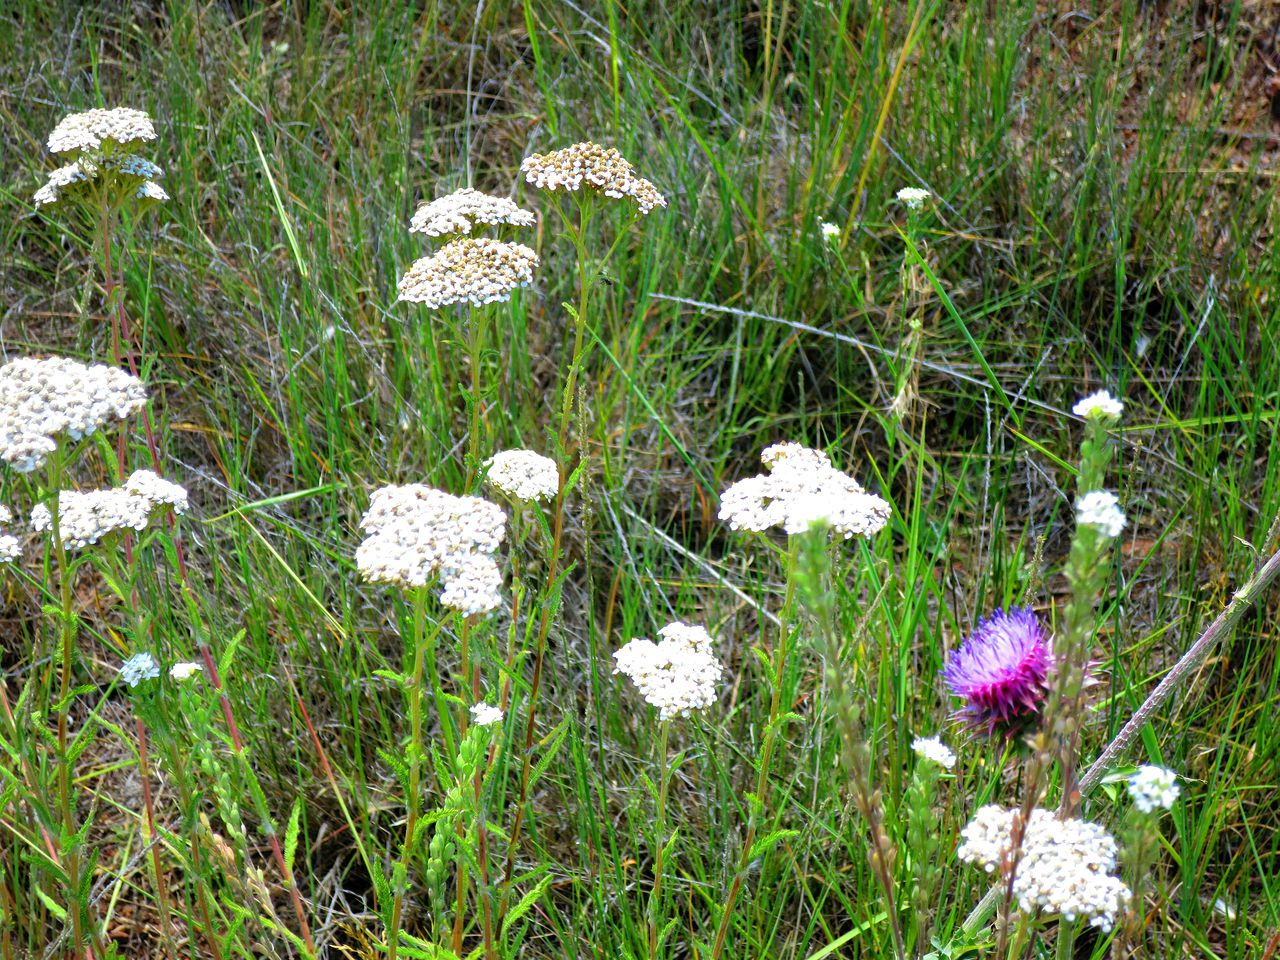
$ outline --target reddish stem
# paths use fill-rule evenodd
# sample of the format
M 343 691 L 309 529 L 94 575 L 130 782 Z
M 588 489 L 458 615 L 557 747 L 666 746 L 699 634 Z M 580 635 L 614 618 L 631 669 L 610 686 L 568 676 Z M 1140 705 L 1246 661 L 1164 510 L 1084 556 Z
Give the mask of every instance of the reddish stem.
M 134 355 L 134 344 L 122 296 L 111 297 L 117 287 L 123 288 L 123 282 L 116 280 L 112 263 L 109 223 L 104 217 L 103 238 L 104 268 L 108 301 L 114 301 L 115 315 L 114 320 L 119 332 L 130 373 L 136 377 L 138 370 Z M 230 702 L 207 644 L 202 640 L 198 640 L 198 646 L 210 680 L 218 695 L 223 714 L 236 754 L 243 761 L 244 746 Z M 315 948 L 299 892 L 276 836 L 272 833 L 270 840 L 273 858 L 282 878 L 289 890 L 303 940 L 310 954 L 315 955 Z M 183 546 L 172 511 L 167 511 L 166 516 L 169 526 L 179 574 L 184 589 L 194 598 L 189 581 Z M 142 413 L 146 441 L 154 473 L 164 476 L 148 410 L 144 406 Z

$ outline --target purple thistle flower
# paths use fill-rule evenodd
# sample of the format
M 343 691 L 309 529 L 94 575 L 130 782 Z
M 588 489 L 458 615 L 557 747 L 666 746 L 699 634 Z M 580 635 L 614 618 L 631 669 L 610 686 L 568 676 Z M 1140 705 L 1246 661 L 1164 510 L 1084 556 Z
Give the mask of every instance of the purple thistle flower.
M 960 713 L 975 726 L 986 728 L 990 735 L 1002 730 L 1009 737 L 1036 718 L 1047 691 L 1047 677 L 1053 663 L 1047 631 L 1030 608 L 999 610 L 980 622 L 975 632 L 964 641 L 943 669 L 943 678 L 954 695 L 965 701 Z

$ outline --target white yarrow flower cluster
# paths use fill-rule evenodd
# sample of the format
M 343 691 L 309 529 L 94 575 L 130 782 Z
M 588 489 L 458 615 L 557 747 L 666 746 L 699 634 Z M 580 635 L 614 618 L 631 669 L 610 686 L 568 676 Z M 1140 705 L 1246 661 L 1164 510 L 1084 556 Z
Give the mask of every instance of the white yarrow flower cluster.
M 158 202 L 162 202 L 168 200 L 169 196 L 165 190 L 156 183 L 151 181 L 147 181 L 140 185 L 137 190 L 135 196 L 139 200 L 146 200 Z
M 635 168 L 614 148 L 606 148 L 592 142 L 581 142 L 546 154 L 532 154 L 522 161 L 521 170 L 529 184 L 540 189 L 577 191 L 584 185 L 614 199 L 631 199 L 640 214 L 646 214 L 656 207 L 667 207 L 667 201 L 651 182 L 636 175 Z
M 432 309 L 455 303 L 468 303 L 475 306 L 509 300 L 513 291 L 532 282 L 534 269 L 539 261 L 534 251 L 524 245 L 485 238 L 464 238 L 447 243 L 433 255 L 417 260 L 398 282 L 399 300 L 423 304 Z
M 29 472 L 43 465 L 49 454 L 56 450 L 58 437 L 62 434 L 76 441 L 93 433 L 111 419 L 124 419 L 141 408 L 146 400 L 146 390 L 141 381 L 122 370 L 102 365 L 87 366 L 74 360 L 62 358 L 37 359 L 20 358 L 0 366 L 0 459 L 21 472 Z
M 1128 779 L 1127 790 L 1137 809 L 1144 813 L 1171 809 L 1180 794 L 1177 775 L 1174 771 L 1154 765 L 1143 765 Z
M 152 119 L 143 111 L 126 108 L 96 109 L 69 115 L 60 121 L 49 136 L 47 143 L 48 149 L 54 153 L 72 153 L 102 149 L 105 145 L 126 146 L 157 139 Z
M 519 501 L 530 502 L 555 498 L 559 488 L 559 471 L 554 461 L 529 450 L 517 449 L 497 453 L 485 462 L 488 482 L 503 493 Z
M 131 688 L 135 688 L 145 680 L 157 679 L 160 675 L 160 669 L 154 657 L 150 653 L 144 652 L 133 655 L 119 667 L 120 678 Z
M 805 533 L 815 522 L 827 525 L 846 539 L 873 535 L 886 525 L 890 514 L 889 504 L 878 496 L 866 492 L 856 480 L 835 468 L 826 454 L 794 443 L 779 443 L 765 449 L 760 458 L 770 472 L 733 483 L 722 495 L 719 516 L 735 530 L 763 531 L 773 527 L 781 527 L 789 534 Z
M 46 182 L 32 197 L 38 208 L 58 203 L 70 188 L 101 178 L 121 191 L 120 196 L 133 195 L 136 199 L 162 201 L 169 196 L 155 181 L 164 175 L 161 167 L 126 150 L 156 138 L 154 124 L 145 112 L 123 108 L 107 110 L 93 110 L 68 116 L 61 121 L 49 137 L 48 146 L 53 153 L 77 155 L 73 162 L 53 171 Z
M 157 509 L 168 506 L 179 514 L 187 512 L 188 498 L 185 488 L 163 479 L 149 470 L 139 470 L 130 476 L 124 486 L 83 492 L 66 490 L 60 492 L 58 498 L 58 532 L 63 545 L 72 549 L 80 549 L 97 542 L 112 533 L 125 530 L 144 530 Z M 38 504 L 33 508 L 30 518 L 31 527 L 38 532 L 53 531 L 53 517 L 47 504 Z
M 1102 420 L 1117 420 L 1123 415 L 1123 403 L 1112 397 L 1107 391 L 1103 390 L 1089 395 L 1080 400 L 1071 410 L 1078 417 Z
M 1112 538 L 1119 536 L 1128 520 L 1119 506 L 1118 498 L 1108 491 L 1099 490 L 1085 493 L 1077 503 L 1077 523 L 1095 527 L 1106 536 Z
M 1041 910 L 1062 916 L 1068 923 L 1082 917 L 1104 931 L 1109 931 L 1126 908 L 1132 895 L 1128 887 L 1111 873 L 1116 869 L 1118 847 L 1104 828 L 1080 819 L 1058 819 L 1052 811 L 1038 808 L 1033 811 L 1024 833 L 1013 885 L 1013 894 L 1023 911 Z M 962 842 L 957 851 L 959 860 L 980 866 L 988 873 L 1003 871 L 1012 859 L 1012 827 L 1017 811 L 990 804 L 979 809 L 961 833 Z
M 21 545 L 17 537 L 0 531 L 0 563 L 8 563 L 18 559 L 21 553 Z M 0 504 L 0 524 L 7 524 L 13 521 L 13 513 L 6 507 Z
M 87 165 L 83 168 L 79 160 L 53 170 L 50 174 L 45 184 L 34 193 L 31 200 L 39 207 L 54 204 L 60 199 L 62 191 L 76 184 L 89 181 L 97 176 L 96 168 Z
M 839 237 L 841 231 L 839 226 L 831 222 L 823 221 L 819 224 L 822 236 L 827 239 L 833 239 Z
M 924 189 L 913 187 L 904 187 L 898 191 L 896 195 L 897 199 L 911 210 L 919 210 L 923 205 L 932 195 L 930 191 Z
M 470 616 L 494 609 L 501 604 L 502 576 L 494 556 L 505 535 L 506 514 L 497 506 L 478 497 L 457 497 L 422 484 L 383 487 L 374 492 L 359 525 L 368 535 L 355 552 L 357 565 L 365 579 L 409 588 L 422 587 L 439 577 L 442 586 L 441 603 Z
M 717 699 L 717 687 L 722 675 L 722 666 L 711 651 L 712 639 L 704 628 L 677 621 L 669 624 L 659 631 L 660 642 L 654 643 L 646 638 L 633 639 L 614 653 L 615 668 L 613 674 L 624 674 L 630 678 L 646 701 L 657 709 L 662 720 L 688 715 L 691 711 L 712 705 Z
M 534 214 L 519 208 L 511 199 L 494 197 L 471 188 L 465 188 L 448 195 L 434 199 L 420 206 L 411 219 L 409 230 L 433 237 L 448 235 L 470 234 L 477 225 L 489 225 L 508 224 L 518 226 L 532 226 L 536 221 Z
M 169 670 L 170 678 L 178 682 L 186 681 L 198 673 L 202 672 L 203 668 L 201 664 L 193 662 L 177 662 L 172 665 Z
M 470 713 L 474 724 L 481 727 L 499 723 L 504 719 L 504 712 L 500 707 L 482 702 L 470 706 Z
M 139 470 L 131 474 L 124 485 L 125 490 L 155 505 L 170 505 L 177 514 L 186 514 L 189 502 L 187 490 L 179 484 L 166 480 L 150 470 Z
M 915 738 L 912 744 L 913 751 L 923 759 L 939 765 L 949 770 L 954 768 L 957 760 L 955 753 L 949 748 L 937 737 L 930 738 Z

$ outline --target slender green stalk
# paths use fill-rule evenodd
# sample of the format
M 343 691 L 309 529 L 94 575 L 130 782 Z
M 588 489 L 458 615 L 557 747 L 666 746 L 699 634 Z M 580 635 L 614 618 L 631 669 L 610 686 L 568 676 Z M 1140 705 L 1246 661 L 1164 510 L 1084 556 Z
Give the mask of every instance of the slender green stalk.
M 671 773 L 671 765 L 668 749 L 670 720 L 663 720 L 660 724 L 660 733 L 657 758 L 660 769 L 660 778 L 655 829 L 654 879 L 648 906 L 648 960 L 656 960 L 660 945 L 660 939 L 665 919 L 663 908 L 662 887 L 664 872 L 664 857 L 668 842 L 667 829 L 667 803 Z
M 561 413 L 555 449 L 559 463 L 559 488 L 555 503 L 551 546 L 546 558 L 547 574 L 541 599 L 542 609 L 535 645 L 534 666 L 528 702 L 518 795 L 504 873 L 502 892 L 499 898 L 498 923 L 505 915 L 515 871 L 515 858 L 526 814 L 533 755 L 532 751 L 536 730 L 536 716 L 542 681 L 547 640 L 555 610 L 554 597 L 561 559 L 568 482 L 571 472 L 569 465 L 568 437 L 576 381 L 582 357 L 584 334 L 590 293 L 596 277 L 588 273 L 588 254 L 583 237 L 590 222 L 591 203 L 589 190 L 587 196 L 579 199 L 579 218 L 576 230 L 570 230 L 576 250 L 579 287 L 574 339 L 561 404 Z M 557 203 L 555 210 L 568 225 Z
M 770 775 L 777 738 L 779 733 L 782 704 L 782 691 L 791 627 L 789 619 L 793 606 L 796 587 L 795 571 L 799 541 L 793 538 L 790 547 L 787 566 L 788 574 L 786 592 L 783 604 L 778 616 L 778 637 L 771 662 L 773 679 L 768 717 L 764 731 L 764 738 L 757 766 L 755 796 L 757 800 L 749 809 L 747 830 L 741 846 L 738 863 L 724 902 L 721 908 L 710 960 L 718 960 L 724 950 L 735 904 L 740 894 L 750 863 L 751 854 L 762 818 L 767 814 L 770 786 Z
M 413 611 L 413 666 L 408 688 L 410 695 L 410 737 L 407 750 L 409 784 L 406 799 L 406 821 L 402 855 L 396 878 L 397 884 L 393 899 L 391 919 L 387 935 L 388 957 L 393 960 L 398 956 L 400 930 L 409 870 L 415 848 L 415 835 L 419 821 L 422 792 L 420 778 L 422 754 L 422 687 L 426 651 L 428 646 L 434 647 L 440 626 L 438 621 L 428 634 L 426 623 L 427 588 L 415 588 L 410 592 Z
M 483 415 L 483 399 L 481 387 L 481 367 L 487 319 L 485 310 L 470 307 L 468 316 L 467 333 L 469 352 L 470 382 L 470 395 L 468 405 L 470 409 L 469 452 L 467 467 L 467 490 L 474 490 L 478 483 L 481 469 L 482 449 L 487 450 L 487 439 L 484 432 Z
M 452 935 L 452 946 L 455 954 L 461 955 L 466 913 L 466 904 L 468 889 L 468 877 L 465 857 L 459 857 L 456 866 L 456 880 L 455 884 L 456 906 Z M 472 682 L 471 627 L 471 616 L 462 619 L 460 644 L 461 674 L 460 691 L 470 691 L 472 704 L 476 703 L 479 680 L 478 673 Z M 460 697 L 457 723 L 459 744 L 465 741 L 469 720 L 468 706 L 464 697 Z M 461 817 L 456 827 L 459 849 L 464 849 L 467 829 Z

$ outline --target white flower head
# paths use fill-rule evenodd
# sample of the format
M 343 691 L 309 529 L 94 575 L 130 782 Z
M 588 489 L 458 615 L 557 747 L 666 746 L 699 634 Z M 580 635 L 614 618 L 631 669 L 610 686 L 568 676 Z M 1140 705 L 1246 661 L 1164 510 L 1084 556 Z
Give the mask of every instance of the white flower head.
M 501 573 L 493 557 L 505 536 L 506 514 L 497 506 L 478 497 L 456 497 L 422 484 L 384 487 L 375 491 L 359 525 L 368 535 L 355 552 L 357 565 L 366 580 L 394 584 L 408 588 L 425 586 L 438 577 L 442 586 L 441 603 L 469 615 L 490 611 L 501 605 Z
M 722 675 L 722 666 L 711 651 L 712 639 L 704 628 L 676 621 L 659 630 L 660 643 L 644 638 L 633 639 L 614 653 L 615 668 L 612 673 L 628 675 L 648 704 L 658 709 L 660 718 L 665 721 L 714 704 L 717 698 L 717 687 Z
M 18 559 L 21 554 L 21 544 L 17 537 L 0 531 L 0 564 L 12 562 Z M 13 518 L 12 510 L 0 503 L 0 524 L 6 524 L 12 522 Z
M 1027 913 L 1037 909 L 1061 916 L 1069 922 L 1086 917 L 1091 925 L 1108 932 L 1125 911 L 1132 896 L 1128 887 L 1111 873 L 1116 869 L 1118 848 L 1113 838 L 1101 826 L 1077 819 L 1059 819 L 1051 810 L 1034 809 L 1024 831 L 1012 892 L 1020 907 Z M 961 861 L 975 864 L 989 873 L 1003 873 L 1013 858 L 1013 823 L 1018 811 L 989 804 L 976 811 L 972 820 L 961 832 L 962 842 L 956 853 Z
M 31 197 L 37 207 L 54 205 L 74 194 L 82 185 L 103 179 L 111 184 L 134 192 L 138 199 L 164 200 L 168 198 L 166 193 L 155 181 L 163 176 L 163 170 L 157 165 L 135 154 L 114 152 L 106 155 L 95 149 L 79 155 L 75 161 L 51 171 L 44 185 Z
M 172 665 L 169 670 L 170 678 L 178 682 L 186 681 L 198 673 L 202 672 L 203 668 L 201 664 L 194 662 L 177 662 Z
M 148 180 L 141 184 L 138 188 L 135 195 L 136 199 L 158 202 L 168 201 L 169 196 L 165 190 L 153 181 Z
M 132 473 L 123 486 L 126 491 L 149 502 L 153 508 L 165 505 L 169 506 L 178 514 L 185 514 L 188 508 L 189 502 L 187 490 L 179 484 L 167 480 L 150 470 L 141 469 Z
M 498 706 L 482 702 L 470 706 L 470 712 L 474 724 L 481 727 L 499 723 L 504 719 L 504 711 Z
M 911 210 L 919 210 L 923 205 L 932 195 L 930 191 L 924 189 L 913 187 L 904 187 L 897 192 L 896 196 L 897 200 L 905 205 Z
M 1106 536 L 1112 538 L 1119 536 L 1128 521 L 1120 506 L 1116 496 L 1108 491 L 1100 490 L 1085 493 L 1077 503 L 1077 523 L 1094 527 Z
M 124 662 L 119 669 L 120 678 L 131 688 L 138 686 L 142 681 L 156 679 L 160 676 L 160 669 L 154 657 L 149 652 L 143 652 L 134 655 Z
M 1107 391 L 1103 390 L 1089 395 L 1080 400 L 1071 410 L 1078 417 L 1107 421 L 1117 420 L 1123 415 L 1123 403 L 1112 397 Z
M 760 458 L 770 472 L 735 482 L 722 494 L 719 518 L 729 523 L 733 530 L 763 531 L 773 527 L 781 527 L 789 534 L 805 533 L 816 523 L 826 525 L 844 538 L 873 535 L 887 523 L 890 513 L 889 504 L 878 496 L 868 493 L 851 477 L 835 469 L 826 454 L 794 443 L 779 443 L 765 449 Z
M 517 500 L 527 502 L 553 499 L 559 491 L 559 471 L 555 461 L 529 450 L 515 449 L 497 453 L 485 462 L 488 482 L 503 493 Z
M 487 238 L 462 238 L 447 243 L 434 254 L 415 261 L 398 282 L 399 300 L 423 304 L 433 309 L 456 303 L 467 303 L 475 306 L 509 300 L 513 291 L 530 284 L 539 261 L 534 251 L 524 245 Z
M 97 170 L 95 166 L 78 160 L 53 170 L 45 183 L 31 198 L 37 207 L 55 204 L 61 199 L 63 192 L 74 185 L 91 181 L 97 177 Z
M 937 737 L 930 738 L 915 738 L 912 745 L 913 751 L 923 759 L 939 765 L 949 770 L 954 768 L 957 760 L 955 753 L 949 748 Z
M 138 411 L 146 403 L 146 390 L 141 381 L 122 370 L 102 365 L 87 366 L 74 360 L 54 357 L 45 359 L 19 358 L 0 366 L 0 459 L 19 472 L 29 472 L 43 465 L 50 453 L 57 449 L 57 438 L 64 436 L 76 441 L 93 433 L 109 421 L 123 419 Z
M 1137 809 L 1144 813 L 1152 813 L 1158 809 L 1167 810 L 1172 808 L 1180 793 L 1177 776 L 1174 771 L 1154 765 L 1142 765 L 1127 781 L 1127 790 Z
M 470 234 L 477 225 L 509 224 L 519 226 L 532 226 L 536 221 L 534 213 L 520 209 L 511 199 L 495 197 L 470 188 L 465 188 L 421 205 L 411 219 L 409 232 L 420 232 L 432 237 Z
M 832 222 L 822 221 L 820 224 L 820 230 L 823 238 L 830 240 L 840 237 L 841 230 L 839 226 Z
M 591 142 L 582 142 L 545 154 L 532 154 L 522 161 L 521 170 L 529 184 L 540 189 L 576 191 L 585 186 L 613 199 L 630 199 L 642 215 L 658 207 L 667 207 L 667 201 L 651 182 L 636 175 L 635 168 L 614 148 L 606 148 Z
M 47 143 L 48 149 L 54 153 L 70 153 L 88 150 L 100 150 L 108 142 L 116 146 L 124 146 L 157 139 L 152 119 L 145 112 L 127 108 L 108 109 L 96 109 L 69 115 L 60 121 L 49 136 Z

